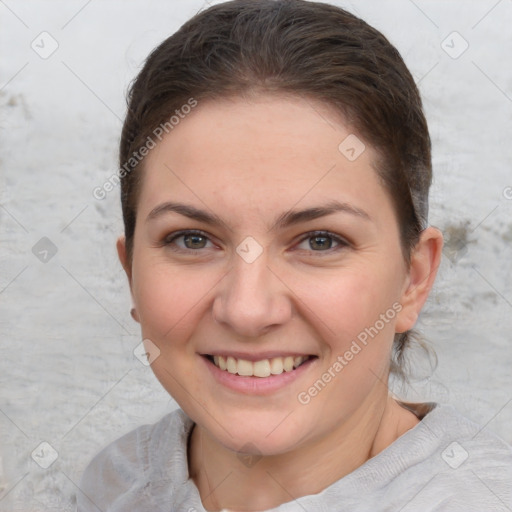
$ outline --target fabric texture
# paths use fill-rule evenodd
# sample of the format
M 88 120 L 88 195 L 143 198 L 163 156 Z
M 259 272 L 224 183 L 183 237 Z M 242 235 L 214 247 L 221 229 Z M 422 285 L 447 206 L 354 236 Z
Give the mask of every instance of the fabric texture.
M 503 440 L 464 417 L 452 405 L 430 404 L 416 404 L 416 412 L 423 407 L 424 418 L 384 450 L 351 473 L 334 483 L 318 494 L 301 497 L 270 510 L 281 512 L 374 512 L 378 511 L 389 512 L 512 512 L 512 448 Z M 77 512 L 205 512 L 197 487 L 188 475 L 187 446 L 193 423 L 182 410 L 175 410 L 153 425 L 144 425 L 130 432 L 103 449 L 91 462 L 84 473 L 77 496 Z

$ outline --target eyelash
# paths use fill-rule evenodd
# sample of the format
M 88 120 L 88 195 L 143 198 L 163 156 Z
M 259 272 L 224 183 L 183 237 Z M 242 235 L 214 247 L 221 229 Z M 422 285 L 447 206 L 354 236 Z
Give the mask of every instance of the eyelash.
M 330 254 L 346 248 L 350 246 L 349 242 L 337 235 L 328 231 L 313 231 L 304 234 L 297 244 L 298 245 L 311 238 L 318 237 L 327 237 L 332 239 L 338 246 L 322 251 L 307 250 L 316 256 L 321 256 L 324 254 Z M 194 252 L 200 252 L 202 249 L 193 249 L 177 247 L 171 247 L 176 240 L 187 235 L 196 235 L 206 238 L 210 243 L 211 241 L 210 237 L 206 232 L 199 230 L 183 230 L 171 234 L 164 238 L 163 245 L 176 252 L 186 253 L 190 254 Z
M 165 237 L 163 241 L 163 246 L 171 246 L 176 239 L 189 235 L 197 235 L 203 237 L 207 239 L 211 242 L 209 235 L 205 232 L 200 230 L 183 230 L 171 234 Z M 185 248 L 175 248 L 177 247 L 171 249 L 177 252 L 188 252 L 186 253 L 194 252 L 198 252 L 198 250 L 191 249 Z
M 299 244 L 312 238 L 317 237 L 325 237 L 330 238 L 338 245 L 323 251 L 315 251 L 308 248 L 308 252 L 310 252 L 316 256 L 330 255 L 335 252 L 345 249 L 350 246 L 349 242 L 340 236 L 328 231 L 320 231 L 318 230 L 305 233 L 298 243 Z

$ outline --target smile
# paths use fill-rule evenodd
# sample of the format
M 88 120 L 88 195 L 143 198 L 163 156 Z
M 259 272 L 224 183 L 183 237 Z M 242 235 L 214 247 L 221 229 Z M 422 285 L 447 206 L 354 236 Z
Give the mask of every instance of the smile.
M 268 359 L 263 359 L 255 361 L 251 361 L 243 359 L 238 359 L 232 356 L 208 355 L 207 358 L 218 368 L 231 374 L 248 377 L 257 377 L 264 378 L 273 375 L 279 375 L 285 372 L 291 372 L 310 359 L 313 356 L 293 356 L 275 357 Z

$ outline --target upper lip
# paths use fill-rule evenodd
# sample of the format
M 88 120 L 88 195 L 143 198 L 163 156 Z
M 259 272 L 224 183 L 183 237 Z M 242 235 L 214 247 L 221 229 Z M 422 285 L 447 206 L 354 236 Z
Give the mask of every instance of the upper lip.
M 204 356 L 221 356 L 225 358 L 230 357 L 237 359 L 241 359 L 254 362 L 266 359 L 271 359 L 279 357 L 286 357 L 290 356 L 295 357 L 307 357 L 311 356 L 314 357 L 314 355 L 309 353 L 304 353 L 292 351 L 268 351 L 256 353 L 250 353 L 234 351 L 226 351 L 218 350 L 220 351 L 215 351 L 200 353 Z

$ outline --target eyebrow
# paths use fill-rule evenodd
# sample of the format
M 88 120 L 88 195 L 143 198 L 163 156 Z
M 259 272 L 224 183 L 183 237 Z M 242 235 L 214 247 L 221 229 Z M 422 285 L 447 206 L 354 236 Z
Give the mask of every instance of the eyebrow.
M 311 207 L 301 210 L 291 210 L 279 215 L 268 231 L 273 231 L 277 229 L 281 229 L 326 216 L 331 214 L 340 212 L 352 215 L 367 221 L 372 221 L 371 217 L 363 210 L 347 203 L 336 201 L 332 201 L 324 205 Z M 189 218 L 209 225 L 216 226 L 221 225 L 226 226 L 226 224 L 220 217 L 213 213 L 185 204 L 173 202 L 165 202 L 155 207 L 147 216 L 146 222 L 153 220 L 167 213 L 176 213 Z

